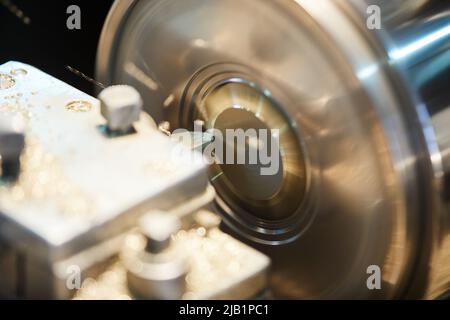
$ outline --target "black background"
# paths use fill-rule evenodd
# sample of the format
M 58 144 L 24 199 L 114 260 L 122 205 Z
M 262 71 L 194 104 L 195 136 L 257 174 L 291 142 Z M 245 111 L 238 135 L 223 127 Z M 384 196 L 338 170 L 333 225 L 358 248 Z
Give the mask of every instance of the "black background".
M 30 64 L 90 94 L 95 92 L 92 84 L 73 74 L 66 69 L 66 65 L 69 65 L 94 78 L 96 52 L 101 30 L 113 0 L 9 0 L 26 14 L 32 22 L 27 26 L 1 3 L 5 0 L 0 0 L 0 64 L 13 60 Z M 66 21 L 69 16 L 66 12 L 68 6 L 73 4 L 80 6 L 81 10 L 81 30 L 69 30 L 66 26 Z
M 40 315 L 51 319 L 52 315 L 59 319 L 100 319 L 107 318 L 111 314 L 118 319 L 127 319 L 140 317 L 144 319 L 158 320 L 179 319 L 193 319 L 197 320 L 208 319 L 258 319 L 293 319 L 297 320 L 334 319 L 341 317 L 345 319 L 385 319 L 389 317 L 395 319 L 411 318 L 415 317 L 429 319 L 438 318 L 448 313 L 449 303 L 445 301 L 282 301 L 278 300 L 256 301 L 138 301 L 5 301 L 0 301 L 0 307 L 6 319 L 26 319 L 30 317 L 30 309 L 33 315 Z M 180 308 L 187 305 L 191 306 L 212 307 L 223 310 L 225 305 L 243 305 L 256 304 L 269 305 L 269 315 L 235 315 L 231 317 L 218 312 L 209 318 L 205 316 L 184 316 L 179 314 Z

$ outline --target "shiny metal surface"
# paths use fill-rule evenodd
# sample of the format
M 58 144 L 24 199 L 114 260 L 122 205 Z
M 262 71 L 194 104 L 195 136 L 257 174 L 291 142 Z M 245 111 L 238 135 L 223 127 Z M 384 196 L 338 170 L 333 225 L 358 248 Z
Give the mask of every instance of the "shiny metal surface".
M 261 87 L 263 80 L 253 79 L 250 75 L 254 71 L 239 65 L 217 63 L 206 67 L 193 76 L 183 93 L 180 103 L 180 125 L 190 128 L 195 119 L 204 121 L 204 130 L 216 129 L 225 136 L 227 130 L 266 130 L 257 140 L 265 139 L 269 141 L 273 129 L 278 129 L 279 147 L 277 160 L 278 167 L 274 175 L 261 175 L 261 170 L 264 166 L 260 161 L 253 164 L 214 164 L 210 166 L 210 181 L 222 198 L 221 207 L 231 213 L 229 217 L 238 225 L 245 228 L 245 235 L 255 233 L 254 240 L 262 243 L 279 242 L 287 242 L 298 236 L 299 231 L 307 225 L 313 217 L 312 213 L 306 214 L 301 210 L 310 179 L 307 173 L 305 155 L 295 127 L 290 126 L 289 119 L 278 102 L 273 99 L 274 96 L 282 97 L 283 92 L 276 93 L 275 88 Z M 223 157 L 227 158 L 227 144 L 231 142 L 224 140 L 223 145 L 224 153 Z M 255 148 L 255 142 L 248 141 L 245 149 Z M 234 150 L 234 158 L 239 151 Z M 295 196 L 290 190 L 296 190 Z
M 448 137 L 444 110 L 448 107 L 448 93 L 442 80 L 449 77 L 448 4 L 437 1 L 369 1 L 383 8 L 383 30 L 369 31 L 366 26 L 366 10 L 369 2 L 354 0 L 240 1 L 236 0 L 136 1 L 118 0 L 105 26 L 98 54 L 98 78 L 106 84 L 126 83 L 137 87 L 144 97 L 146 110 L 158 120 L 167 119 L 175 127 L 186 126 L 194 119 L 182 107 L 185 90 L 199 70 L 214 64 L 227 63 L 246 66 L 246 77 L 254 80 L 259 87 L 269 90 L 286 115 L 286 120 L 277 126 L 292 129 L 296 136 L 295 148 L 302 151 L 308 184 L 305 194 L 295 186 L 288 191 L 291 197 L 301 197 L 301 213 L 295 222 L 301 227 L 293 229 L 289 237 L 278 236 L 281 227 L 272 225 L 263 230 L 250 228 L 233 217 L 243 218 L 237 209 L 231 208 L 227 192 L 220 193 L 217 202 L 231 230 L 270 256 L 273 260 L 272 285 L 276 296 L 291 298 L 360 298 L 437 297 L 449 288 L 450 271 L 444 266 L 448 250 L 448 197 L 445 199 Z M 375 293 L 366 287 L 368 265 L 380 265 L 383 271 L 383 290 Z M 275 230 L 274 234 L 267 242 L 267 235 Z M 269 113 L 256 115 L 259 120 Z
M 253 299 L 264 293 L 267 287 L 268 275 L 270 268 L 270 261 L 268 257 L 236 240 L 218 229 L 219 219 L 215 213 L 203 210 L 197 211 L 193 215 L 195 221 L 188 229 L 177 232 L 174 236 L 172 242 L 187 255 L 189 262 L 189 272 L 185 278 L 174 281 L 161 281 L 153 284 L 144 279 L 133 279 L 131 284 L 127 279 L 127 271 L 126 266 L 151 279 L 162 278 L 171 278 L 180 271 L 180 259 L 184 256 L 173 251 L 158 259 L 159 264 L 171 256 L 175 261 L 155 270 L 144 269 L 130 263 L 136 260 L 136 253 L 145 248 L 145 240 L 137 233 L 129 233 L 121 259 L 117 259 L 95 279 L 86 279 L 74 298 L 78 300 L 115 299 L 124 299 L 137 298 L 130 290 L 129 285 L 138 287 L 138 291 L 150 291 L 159 298 L 176 293 L 184 286 L 186 290 L 182 292 L 181 298 L 185 300 L 211 299 L 215 300 L 230 299 Z
M 13 148 L 2 154 L 6 159 L 24 148 L 20 158 L 20 174 L 15 182 L 0 178 L 0 243 L 9 249 L 0 251 L 0 282 L 5 288 L 0 293 L 5 298 L 49 298 L 60 299 L 67 298 L 72 293 L 66 282 L 68 268 L 75 264 L 84 275 L 104 263 L 118 252 L 117 238 L 135 226 L 140 215 L 154 209 L 174 209 L 179 216 L 186 215 L 210 202 L 212 198 L 210 190 L 206 193 L 207 186 L 206 167 L 194 154 L 181 154 L 176 158 L 171 155 L 177 145 L 158 131 L 154 122 L 147 114 L 142 113 L 139 121 L 134 123 L 135 133 L 117 136 L 107 135 L 102 129 L 106 121 L 100 114 L 100 101 L 29 65 L 17 62 L 8 62 L 0 66 L 0 73 L 6 74 L 14 70 L 25 70 L 26 74 L 15 76 L 15 86 L 0 91 L 0 118 L 18 117 L 22 119 L 22 134 L 18 136 L 21 147 L 6 145 Z M 66 107 L 72 105 L 84 106 L 75 108 Z
M 420 247 L 411 292 L 423 291 L 426 298 L 436 298 L 448 292 L 450 285 L 449 270 L 446 266 L 449 260 L 449 223 L 450 213 L 448 192 L 450 175 L 448 153 L 450 95 L 447 88 L 450 79 L 450 5 L 447 1 L 410 1 L 396 4 L 392 9 L 394 13 L 404 10 L 407 14 L 395 16 L 384 15 L 383 30 L 373 31 L 368 39 L 382 57 L 377 62 L 378 66 L 390 66 L 391 78 L 396 89 L 403 98 L 405 116 L 415 113 L 421 135 L 415 139 L 416 144 L 422 139 L 423 145 L 416 157 L 416 162 L 424 164 L 428 162 L 428 175 L 430 182 L 421 193 L 421 198 L 429 197 L 429 206 L 421 212 L 422 225 Z M 353 7 L 363 12 L 369 1 L 351 1 Z M 387 1 L 370 1 L 384 9 Z M 415 134 L 411 129 L 411 135 Z

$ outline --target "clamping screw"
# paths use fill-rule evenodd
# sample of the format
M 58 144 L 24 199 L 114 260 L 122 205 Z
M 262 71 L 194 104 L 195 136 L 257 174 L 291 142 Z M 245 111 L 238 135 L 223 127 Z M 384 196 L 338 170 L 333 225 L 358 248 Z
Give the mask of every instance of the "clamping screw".
M 24 122 L 19 116 L 7 115 L 0 116 L 0 146 L 1 168 L 1 175 L 2 179 L 11 180 L 16 180 L 20 173 L 20 158 L 25 146 Z
M 139 228 L 141 232 L 147 240 L 146 251 L 153 254 L 158 254 L 169 248 L 171 241 L 171 236 L 180 230 L 181 224 L 178 218 L 168 213 L 156 211 L 145 215 L 139 220 Z
M 114 85 L 116 86 L 111 86 L 103 90 L 98 97 L 101 102 L 101 113 L 107 121 L 108 129 L 112 132 L 119 132 L 126 133 L 133 129 L 133 123 L 139 120 L 143 105 L 143 101 L 138 91 L 133 87 L 126 85 Z

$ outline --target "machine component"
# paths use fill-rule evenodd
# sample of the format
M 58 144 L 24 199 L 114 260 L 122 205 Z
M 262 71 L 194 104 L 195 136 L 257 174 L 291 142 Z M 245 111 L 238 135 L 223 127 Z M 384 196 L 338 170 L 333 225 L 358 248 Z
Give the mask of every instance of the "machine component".
M 226 204 L 227 210 L 231 213 L 230 218 L 245 229 L 246 234 L 258 233 L 257 237 L 261 242 L 282 241 L 287 242 L 311 221 L 313 215 L 303 213 L 300 209 L 305 193 L 308 180 L 305 168 L 305 160 L 302 148 L 295 135 L 295 129 L 288 124 L 288 120 L 279 105 L 272 97 L 275 92 L 282 94 L 277 87 L 273 87 L 271 92 L 258 87 L 256 79 L 250 78 L 251 70 L 238 65 L 218 63 L 200 70 L 190 81 L 185 90 L 181 104 L 180 117 L 185 126 L 190 126 L 201 118 L 206 130 L 211 129 L 219 130 L 225 137 L 226 130 L 264 130 L 271 137 L 273 129 L 281 128 L 279 136 L 279 167 L 275 174 L 261 175 L 261 169 L 265 166 L 260 162 L 245 165 L 233 164 L 212 165 L 209 171 L 211 182 Z M 277 220 L 276 235 L 275 240 L 272 231 Z M 295 197 L 289 190 L 297 190 Z
M 177 217 L 163 212 L 153 212 L 143 216 L 139 222 L 140 231 L 143 235 L 145 237 L 146 243 L 145 251 L 152 254 L 158 254 L 165 251 L 170 248 L 172 235 L 179 231 L 181 227 L 181 223 Z
M 189 271 L 184 280 L 186 288 L 182 295 L 182 299 L 190 300 L 197 299 L 244 299 L 265 297 L 267 293 L 268 278 L 270 263 L 268 257 L 251 248 L 219 230 L 220 219 L 215 213 L 205 210 L 198 210 L 189 218 L 188 228 L 180 230 L 172 237 L 172 244 L 185 254 L 172 256 L 177 261 L 183 256 L 189 259 Z M 89 278 L 84 281 L 81 289 L 76 292 L 75 299 L 127 299 L 139 297 L 135 295 L 136 291 L 132 289 L 130 285 L 145 289 L 146 295 L 151 292 L 153 297 L 172 297 L 179 292 L 182 279 L 177 279 L 175 287 L 165 281 L 161 281 L 155 286 L 148 287 L 149 282 L 145 279 L 134 282 L 127 281 L 127 265 L 135 259 L 137 251 L 142 253 L 147 243 L 140 233 L 131 233 L 128 237 L 123 253 L 129 256 L 122 255 L 123 259 L 114 261 L 105 271 L 95 278 Z M 158 270 L 145 274 L 153 279 L 162 275 L 166 278 L 172 268 L 167 270 Z M 176 274 L 183 269 L 175 268 Z M 142 274 L 144 268 L 138 272 Z
M 18 176 L 20 172 L 20 157 L 24 148 L 25 142 L 23 123 L 20 117 L 4 116 L 0 118 L 0 150 L 1 172 L 2 180 L 15 180 Z
M 101 102 L 101 113 L 107 121 L 108 129 L 112 132 L 128 132 L 132 129 L 133 123 L 139 120 L 140 115 L 142 111 L 142 99 L 138 92 L 133 87 L 122 85 L 117 85 L 105 89 L 100 93 L 99 98 Z
M 198 154 L 172 141 L 158 130 L 153 120 L 147 114 L 141 114 L 138 121 L 133 123 L 134 134 L 105 135 L 99 101 L 28 65 L 16 62 L 10 62 L 0 66 L 0 73 L 8 73 L 12 70 L 25 70 L 17 74 L 14 87 L 0 91 L 0 118 L 9 120 L 1 126 L 0 137 L 2 157 L 17 155 L 22 148 L 4 142 L 17 142 L 11 138 L 11 132 L 27 141 L 22 157 L 21 173 L 15 183 L 0 183 L 0 298 L 17 298 L 95 299 L 146 298 L 169 299 L 228 298 L 245 299 L 257 296 L 267 288 L 269 258 L 218 230 L 220 219 L 217 215 L 202 209 L 210 205 L 215 195 L 213 189 L 207 185 L 205 166 Z M 110 106 L 140 106 L 139 99 L 127 102 L 134 92 L 131 88 L 113 87 L 114 94 L 120 92 L 118 101 L 107 92 L 102 94 L 106 109 Z M 24 119 L 23 132 L 13 119 Z M 174 155 L 172 151 L 181 149 L 185 151 Z M 133 231 L 139 223 L 141 232 Z M 156 210 L 166 210 L 158 214 Z
M 122 258 L 127 269 L 127 279 L 130 290 L 134 295 L 140 298 L 153 299 L 180 299 L 186 290 L 186 284 L 185 280 L 188 270 L 186 253 L 181 250 L 179 246 L 174 245 L 171 241 L 171 236 L 178 231 L 181 225 L 177 218 L 166 213 L 149 213 L 141 218 L 139 225 L 141 233 L 144 235 L 144 241 L 139 241 L 139 239 L 128 239 L 127 244 L 122 253 Z
M 103 134 L 102 127 L 104 120 L 101 115 L 99 101 L 28 65 L 16 62 L 10 62 L 0 66 L 0 73 L 9 74 L 11 70 L 22 69 L 28 73 L 15 78 L 15 86 L 0 91 L 0 117 L 18 116 L 24 119 L 26 138 L 26 146 L 21 159 L 21 173 L 15 184 L 0 184 L 0 232 L 2 245 L 8 249 L 0 251 L 0 283 L 7 282 L 3 287 L 15 289 L 3 293 L 6 297 L 37 298 L 69 298 L 75 291 L 66 283 L 71 270 L 78 270 L 83 278 L 102 270 L 99 265 L 106 263 L 120 251 L 124 234 L 134 227 L 142 214 L 155 209 L 165 210 L 174 209 L 180 217 L 211 201 L 211 192 L 206 191 L 207 183 L 203 161 L 196 161 L 198 155 L 186 153 L 175 158 L 171 155 L 175 144 L 157 130 L 154 122 L 148 115 L 142 114 L 139 121 L 134 124 L 135 134 L 122 136 L 112 139 Z M 14 156 L 15 161 L 21 148 L 5 149 L 8 145 L 2 140 L 2 157 Z M 67 108 L 72 104 L 87 106 L 91 108 Z
M 147 110 L 158 122 L 169 121 L 172 128 L 191 128 L 195 120 L 202 120 L 207 128 L 265 128 L 282 131 L 281 174 L 269 177 L 259 177 L 250 166 L 211 166 L 210 177 L 217 191 L 216 205 L 227 223 L 228 231 L 272 257 L 271 285 L 276 297 L 299 298 L 437 298 L 450 288 L 450 274 L 445 266 L 449 258 L 449 189 L 448 124 L 450 57 L 450 8 L 448 2 L 429 0 L 396 1 L 334 0 L 298 0 L 294 1 L 228 0 L 120 0 L 115 3 L 104 28 L 98 51 L 98 79 L 105 84 L 125 83 L 135 86 L 143 96 Z M 382 291 L 369 290 L 366 284 L 368 268 L 373 264 L 382 269 Z M 369 4 L 380 8 L 381 29 L 368 28 Z

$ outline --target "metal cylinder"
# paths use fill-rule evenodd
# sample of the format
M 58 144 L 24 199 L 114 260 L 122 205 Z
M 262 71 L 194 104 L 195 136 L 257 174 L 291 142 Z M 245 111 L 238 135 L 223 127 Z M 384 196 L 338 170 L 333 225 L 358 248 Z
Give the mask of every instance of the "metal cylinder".
M 450 5 L 442 1 L 288 0 L 271 1 L 253 0 L 161 0 L 143 1 L 121 0 L 115 3 L 104 28 L 98 51 L 98 79 L 105 84 L 125 83 L 137 87 L 144 99 L 147 111 L 159 121 L 169 121 L 172 127 L 191 127 L 194 121 L 201 120 L 207 128 L 246 127 L 280 129 L 282 174 L 269 179 L 254 176 L 254 167 L 211 166 L 211 181 L 218 193 L 216 204 L 231 232 L 271 256 L 273 263 L 271 282 L 275 296 L 289 298 L 403 298 L 408 297 L 437 298 L 450 289 L 450 271 L 444 266 L 450 257 L 449 200 L 449 93 L 447 89 L 450 75 Z M 382 281 L 381 290 L 371 290 L 366 283 L 373 265 L 381 268 Z M 379 7 L 380 29 L 369 28 L 368 21 Z

